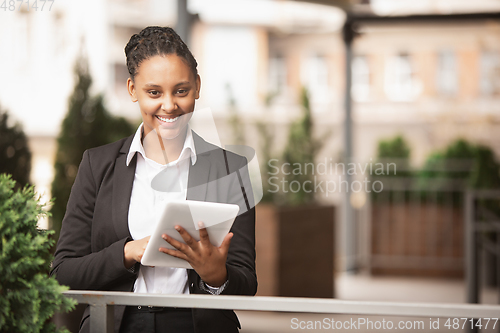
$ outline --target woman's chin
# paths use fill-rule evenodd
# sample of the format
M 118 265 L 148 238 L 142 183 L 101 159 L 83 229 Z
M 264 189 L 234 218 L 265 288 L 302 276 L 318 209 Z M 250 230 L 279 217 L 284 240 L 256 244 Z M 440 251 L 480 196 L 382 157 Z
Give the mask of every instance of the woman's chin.
M 186 132 L 187 128 L 187 126 L 182 126 L 184 127 L 174 128 L 167 128 L 159 127 L 158 129 L 160 136 L 163 140 L 172 140 L 177 138 L 182 134 L 183 136 Z

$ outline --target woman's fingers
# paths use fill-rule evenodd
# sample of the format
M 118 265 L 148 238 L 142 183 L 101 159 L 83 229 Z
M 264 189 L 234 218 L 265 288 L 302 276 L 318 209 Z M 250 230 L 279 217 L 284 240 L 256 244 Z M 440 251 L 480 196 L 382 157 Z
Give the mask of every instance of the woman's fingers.
M 231 232 L 225 236 L 223 241 L 220 247 L 220 248 L 225 256 L 227 256 L 227 252 L 228 253 L 231 241 L 232 238 L 234 234 Z
M 200 229 L 199 228 L 200 241 L 203 246 L 209 246 L 211 245 L 208 233 L 206 228 L 205 227 L 203 222 L 199 222 L 198 225 Z
M 194 250 L 198 247 L 198 243 L 185 229 L 180 226 L 175 226 L 175 228 L 180 235 L 184 241 L 190 248 Z
M 124 263 L 126 268 L 132 267 L 136 262 L 140 262 L 142 258 L 148 243 L 150 239 L 149 236 L 139 240 L 131 241 L 127 242 L 124 247 Z
M 174 249 L 160 248 L 159 251 L 178 258 L 185 260 L 190 263 L 204 281 L 213 285 L 219 285 L 223 283 L 227 277 L 227 273 L 225 270 L 225 264 L 233 233 L 228 233 L 224 238 L 220 247 L 213 246 L 210 241 L 209 235 L 203 223 L 199 222 L 199 229 L 200 241 L 196 241 L 185 229 L 179 226 L 175 227 L 186 244 L 176 240 L 165 234 L 161 235 L 165 240 L 174 247 Z M 223 282 L 218 284 L 221 280 Z
M 143 238 L 143 246 L 144 250 L 145 250 L 150 240 L 151 236 L 146 236 L 148 237 Z
M 175 257 L 185 260 L 189 262 L 189 257 L 185 254 L 178 250 L 169 249 L 161 247 L 160 246 L 159 251 Z
M 187 254 L 191 251 L 191 247 L 179 241 L 178 241 L 171 237 L 166 234 L 164 234 L 163 233 L 162 238 L 166 241 L 176 249 L 181 252 Z

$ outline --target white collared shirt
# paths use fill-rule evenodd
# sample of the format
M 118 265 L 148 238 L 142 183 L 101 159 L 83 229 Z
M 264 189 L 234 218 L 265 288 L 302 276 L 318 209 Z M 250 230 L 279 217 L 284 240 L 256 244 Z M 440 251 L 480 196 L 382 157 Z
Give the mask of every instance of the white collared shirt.
M 178 159 L 167 164 L 163 165 L 147 158 L 141 141 L 142 123 L 136 132 L 128 153 L 126 162 L 128 167 L 133 157 L 137 154 L 137 161 L 128 215 L 128 224 L 131 236 L 135 240 L 141 239 L 152 234 L 167 203 L 176 200 L 186 200 L 189 169 L 189 163 L 196 164 L 196 153 L 192 134 L 189 125 L 183 148 Z M 141 293 L 189 294 L 187 279 L 187 270 L 182 268 L 158 267 L 141 266 L 134 287 L 134 292 Z M 157 183 L 152 185 L 153 178 L 163 171 L 167 173 L 165 178 L 172 181 L 161 183 L 161 189 L 158 188 Z

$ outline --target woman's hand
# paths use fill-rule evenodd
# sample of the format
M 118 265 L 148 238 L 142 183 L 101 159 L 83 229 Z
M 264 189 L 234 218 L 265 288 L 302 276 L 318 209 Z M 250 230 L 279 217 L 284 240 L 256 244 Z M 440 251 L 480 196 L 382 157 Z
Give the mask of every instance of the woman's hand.
M 136 262 L 140 262 L 144 254 L 147 245 L 150 239 L 150 236 L 138 240 L 132 241 L 127 242 L 124 247 L 124 264 L 127 269 L 130 269 Z
M 209 239 L 208 232 L 201 221 L 199 227 L 200 241 L 196 241 L 185 229 L 180 226 L 174 226 L 184 240 L 186 244 L 180 242 L 165 234 L 161 236 L 177 250 L 162 248 L 159 249 L 160 251 L 178 258 L 183 259 L 190 263 L 203 281 L 207 284 L 213 287 L 220 287 L 227 279 L 226 260 L 233 233 L 228 233 L 225 237 L 220 247 L 216 247 L 211 244 Z

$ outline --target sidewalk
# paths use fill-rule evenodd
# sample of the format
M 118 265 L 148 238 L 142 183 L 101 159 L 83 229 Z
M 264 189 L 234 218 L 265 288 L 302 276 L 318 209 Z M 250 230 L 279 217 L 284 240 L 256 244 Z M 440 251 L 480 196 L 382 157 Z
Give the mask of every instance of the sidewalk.
M 395 277 L 374 277 L 363 275 L 343 275 L 336 276 L 336 294 L 338 299 L 349 300 L 380 301 L 443 303 L 465 303 L 465 284 L 463 280 L 430 279 Z M 325 318 L 344 321 L 357 320 L 362 317 L 373 322 L 382 320 L 391 321 L 396 325 L 400 321 L 410 321 L 409 325 L 417 325 L 414 321 L 421 321 L 424 325 L 424 329 L 390 330 L 376 329 L 369 329 L 361 327 L 352 330 L 358 332 L 407 332 L 411 331 L 426 332 L 465 332 L 465 330 L 457 329 L 450 329 L 444 326 L 447 318 L 440 318 L 439 329 L 430 329 L 430 318 L 406 317 L 369 316 L 281 313 L 246 311 L 237 311 L 242 327 L 241 333 L 284 333 L 301 331 L 306 332 L 334 331 L 325 327 L 321 329 L 298 330 L 298 323 L 310 321 L 323 321 Z M 482 289 L 481 296 L 481 304 L 498 304 L 498 294 L 497 289 Z M 499 332 L 500 321 L 495 329 L 481 330 L 481 332 Z

